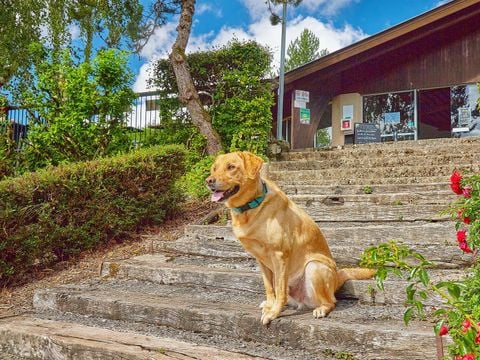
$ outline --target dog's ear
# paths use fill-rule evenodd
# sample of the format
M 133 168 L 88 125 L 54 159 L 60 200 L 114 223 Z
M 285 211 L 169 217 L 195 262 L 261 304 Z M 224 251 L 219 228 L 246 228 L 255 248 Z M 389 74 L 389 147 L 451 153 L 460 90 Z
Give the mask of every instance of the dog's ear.
M 254 154 L 249 152 L 244 151 L 239 153 L 243 160 L 245 169 L 248 177 L 251 179 L 255 179 L 258 175 L 261 169 L 263 162 L 262 158 L 261 158 Z

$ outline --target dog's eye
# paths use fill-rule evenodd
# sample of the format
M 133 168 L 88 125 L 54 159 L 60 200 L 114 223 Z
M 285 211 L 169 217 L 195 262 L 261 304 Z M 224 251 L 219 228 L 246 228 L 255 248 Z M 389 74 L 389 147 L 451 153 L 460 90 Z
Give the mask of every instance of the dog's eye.
M 227 170 L 234 170 L 235 168 L 236 167 L 232 164 L 228 164 L 227 166 Z

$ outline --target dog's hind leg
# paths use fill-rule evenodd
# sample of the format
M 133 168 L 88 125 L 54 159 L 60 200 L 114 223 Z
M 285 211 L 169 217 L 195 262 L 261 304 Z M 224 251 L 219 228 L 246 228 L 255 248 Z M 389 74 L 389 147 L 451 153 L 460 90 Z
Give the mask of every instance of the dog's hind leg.
M 335 296 L 336 284 L 336 270 L 318 261 L 310 261 L 305 268 L 305 284 L 307 297 L 306 301 L 309 306 L 314 308 L 313 315 L 316 318 L 326 317 L 335 307 L 336 300 Z

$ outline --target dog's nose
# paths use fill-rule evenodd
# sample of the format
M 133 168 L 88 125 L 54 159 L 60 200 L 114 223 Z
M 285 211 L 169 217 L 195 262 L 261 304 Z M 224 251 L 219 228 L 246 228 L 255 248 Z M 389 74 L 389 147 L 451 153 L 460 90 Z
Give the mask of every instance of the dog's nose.
M 216 180 L 213 176 L 209 176 L 205 181 L 208 187 L 212 190 L 214 190 L 215 186 Z

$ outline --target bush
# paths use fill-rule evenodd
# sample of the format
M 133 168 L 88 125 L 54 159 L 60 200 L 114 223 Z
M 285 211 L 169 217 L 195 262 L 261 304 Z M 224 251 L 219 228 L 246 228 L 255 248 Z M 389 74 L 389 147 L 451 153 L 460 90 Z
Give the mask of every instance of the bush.
M 383 290 L 383 283 L 388 275 L 396 275 L 410 284 L 406 287 L 406 303 L 408 307 L 404 314 L 404 320 L 407 324 L 414 316 L 425 317 L 427 308 L 424 302 L 434 293 L 442 302 L 441 306 L 429 315 L 435 320 L 434 330 L 436 335 L 450 337 L 452 341 L 448 343 L 449 359 L 470 360 L 480 357 L 480 264 L 478 260 L 478 251 L 480 247 L 480 174 L 464 176 L 455 170 L 450 179 L 450 186 L 453 192 L 459 196 L 458 200 L 451 205 L 448 211 L 456 222 L 456 240 L 460 251 L 472 255 L 472 266 L 466 272 L 464 277 L 456 281 L 449 280 L 437 282 L 432 281 L 427 271 L 433 264 L 422 255 L 413 251 L 406 246 L 392 242 L 367 249 L 362 256 L 362 265 L 370 267 L 377 267 L 376 279 L 379 288 Z
M 203 199 L 207 197 L 210 192 L 205 184 L 205 180 L 210 174 L 210 168 L 213 163 L 214 157 L 212 156 L 207 156 L 201 160 L 191 166 L 184 177 L 183 177 L 181 182 L 182 186 L 188 194 L 194 198 Z
M 185 149 L 176 146 L 147 148 L 121 156 L 51 168 L 0 181 L 0 285 L 9 283 L 35 268 L 41 268 L 69 258 L 84 250 L 93 248 L 114 239 L 122 239 L 131 231 L 148 224 L 160 223 L 182 200 L 182 195 L 175 183 L 184 171 Z
M 129 140 L 126 128 L 126 116 L 136 97 L 131 87 L 135 75 L 129 70 L 127 54 L 112 49 L 99 51 L 91 63 L 87 62 L 79 63 L 71 50 L 66 49 L 60 52 L 49 51 L 39 44 L 31 44 L 31 50 L 35 60 L 27 80 L 12 83 L 11 91 L 18 103 L 29 110 L 30 122 L 28 136 L 22 155 L 25 170 L 33 171 L 49 165 L 57 165 L 64 162 L 85 161 L 126 152 L 134 145 Z

